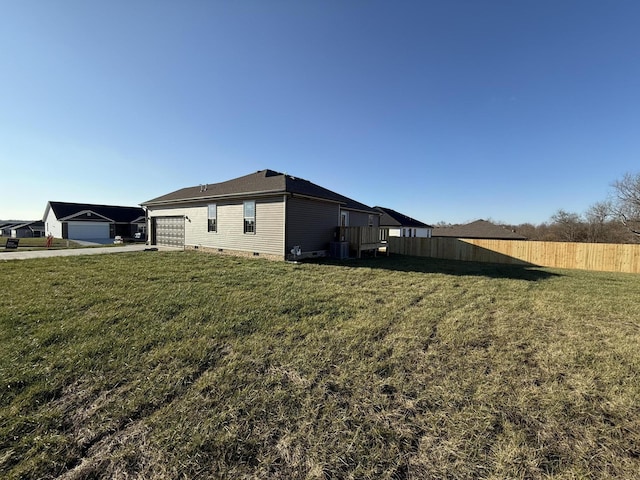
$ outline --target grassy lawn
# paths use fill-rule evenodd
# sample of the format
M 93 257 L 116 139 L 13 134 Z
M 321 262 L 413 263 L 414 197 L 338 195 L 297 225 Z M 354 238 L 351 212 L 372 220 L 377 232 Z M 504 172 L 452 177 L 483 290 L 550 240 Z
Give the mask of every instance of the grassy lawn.
M 299 265 L 185 252 L 144 252 L 127 254 L 30 260 L 2 263 L 0 281 L 0 477 L 5 478 L 369 478 L 564 478 L 636 478 L 640 467 L 640 277 L 634 275 L 519 268 L 396 257 Z

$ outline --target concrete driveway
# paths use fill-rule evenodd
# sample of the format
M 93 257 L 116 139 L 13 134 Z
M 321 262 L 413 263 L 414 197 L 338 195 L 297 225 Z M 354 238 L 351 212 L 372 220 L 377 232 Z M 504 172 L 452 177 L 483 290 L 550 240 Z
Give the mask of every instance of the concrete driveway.
M 8 251 L 0 252 L 0 261 L 5 260 L 22 260 L 36 258 L 45 258 L 61 256 L 93 255 L 123 253 L 141 251 L 152 248 L 162 251 L 180 251 L 184 249 L 173 247 L 156 246 L 150 247 L 143 244 L 128 245 L 107 247 L 82 248 L 68 249 L 22 251 L 18 250 L 14 251 Z

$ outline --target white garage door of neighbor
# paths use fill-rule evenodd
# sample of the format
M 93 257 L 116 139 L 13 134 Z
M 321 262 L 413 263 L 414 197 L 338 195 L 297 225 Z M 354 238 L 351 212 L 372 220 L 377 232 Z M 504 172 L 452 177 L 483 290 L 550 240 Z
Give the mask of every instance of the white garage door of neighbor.
M 68 229 L 68 238 L 81 240 L 90 239 L 107 239 L 110 237 L 109 232 L 109 224 L 105 222 L 98 223 L 96 222 L 69 222 Z

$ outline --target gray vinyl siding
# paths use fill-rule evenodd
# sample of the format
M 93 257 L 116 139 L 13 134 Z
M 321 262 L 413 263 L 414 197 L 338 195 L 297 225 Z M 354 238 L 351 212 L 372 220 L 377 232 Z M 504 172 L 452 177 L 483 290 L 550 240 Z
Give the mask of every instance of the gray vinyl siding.
M 282 195 L 274 198 L 249 198 L 230 201 L 212 201 L 188 207 L 158 209 L 153 207 L 149 208 L 151 216 L 185 215 L 185 246 L 201 246 L 213 248 L 280 255 L 284 255 L 284 199 Z M 256 200 L 256 234 L 244 234 L 243 200 Z M 217 204 L 217 232 L 208 232 L 208 206 L 211 202 Z
M 362 226 L 369 226 L 369 214 L 367 213 L 357 211 L 349 210 L 349 226 L 353 227 Z M 374 214 L 373 221 L 373 225 L 371 226 L 378 227 L 379 225 L 379 215 Z
M 300 246 L 303 252 L 322 250 L 328 250 L 330 241 L 335 241 L 334 234 L 339 221 L 339 204 L 313 200 L 293 196 L 287 199 L 287 219 L 286 248 L 287 252 L 295 246 Z

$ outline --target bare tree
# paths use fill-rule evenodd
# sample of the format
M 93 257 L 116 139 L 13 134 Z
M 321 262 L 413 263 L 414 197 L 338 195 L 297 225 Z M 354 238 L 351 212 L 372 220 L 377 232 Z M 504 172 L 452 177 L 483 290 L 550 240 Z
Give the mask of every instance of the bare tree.
M 615 192 L 615 213 L 623 224 L 635 235 L 640 236 L 640 173 L 634 174 L 626 173 L 621 180 L 614 182 L 613 185 Z
M 522 223 L 524 224 L 510 226 L 508 227 L 512 230 L 527 238 L 529 240 L 539 240 L 538 236 L 537 227 L 530 223 Z
M 578 213 L 571 213 L 560 209 L 551 217 L 552 225 L 557 240 L 569 242 L 577 242 L 584 241 L 586 234 L 583 221 Z
M 585 215 L 587 226 L 587 242 L 604 242 L 611 241 L 608 234 L 608 225 L 613 217 L 614 215 L 612 203 L 608 201 L 599 202 L 591 206 L 587 211 Z

